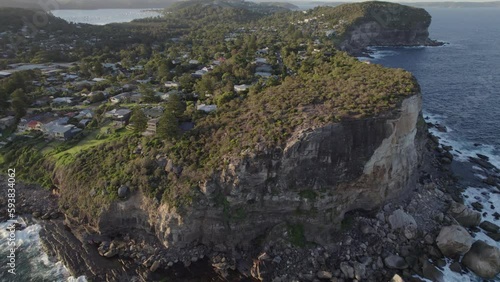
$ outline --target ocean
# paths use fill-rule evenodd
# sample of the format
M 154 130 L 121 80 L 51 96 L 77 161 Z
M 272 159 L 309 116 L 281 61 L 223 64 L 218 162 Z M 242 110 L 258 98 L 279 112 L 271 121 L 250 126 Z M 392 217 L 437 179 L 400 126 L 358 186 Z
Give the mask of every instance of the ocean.
M 459 177 L 461 186 L 467 188 L 464 193 L 466 205 L 478 201 L 484 205 L 483 218 L 500 225 L 500 221 L 494 218 L 493 213 L 500 212 L 500 195 L 491 192 L 494 188 L 485 186 L 481 181 L 486 172 L 481 168 L 468 162 L 468 156 L 477 157 L 477 153 L 487 156 L 492 164 L 500 169 L 500 16 L 500 9 L 468 8 L 455 9 L 437 8 L 426 9 L 432 15 L 432 23 L 430 29 L 430 38 L 449 43 L 440 47 L 425 47 L 391 48 L 382 47 L 372 48 L 373 54 L 371 62 L 390 67 L 405 69 L 413 73 L 418 80 L 422 90 L 424 116 L 428 122 L 438 123 L 448 128 L 446 133 L 431 128 L 432 133 L 440 138 L 441 143 L 452 146 L 455 163 L 451 168 Z M 447 281 L 483 281 L 474 275 L 456 276 L 447 267 L 445 270 Z M 474 234 L 475 239 L 481 239 L 492 245 L 500 247 L 499 243 L 491 239 L 482 231 Z M 500 281 L 499 277 L 494 281 Z
M 383 48 L 375 48 L 372 62 L 391 67 L 403 68 L 413 73 L 417 78 L 422 88 L 424 104 L 424 116 L 431 122 L 436 122 L 446 126 L 447 132 L 431 131 L 441 138 L 442 143 L 453 146 L 455 159 L 460 163 L 467 163 L 467 157 L 478 153 L 488 156 L 493 164 L 500 168 L 500 16 L 500 9 L 446 9 L 432 8 L 428 10 L 434 19 L 429 32 L 432 38 L 450 43 L 441 47 Z M 72 278 L 64 266 L 43 252 L 38 233 L 41 227 L 35 224 L 16 232 L 20 249 L 17 260 L 18 274 L 14 280 L 6 271 L 7 239 L 6 223 L 0 223 L 0 281 L 85 281 L 84 277 Z M 499 224 L 492 216 L 493 211 L 500 212 L 500 195 L 487 192 L 487 188 L 468 185 L 475 181 L 463 179 L 468 188 L 464 194 L 468 197 L 465 202 L 470 204 L 477 199 L 485 204 L 487 214 L 484 218 Z M 128 21 L 117 13 L 110 16 L 100 10 L 77 12 L 73 10 L 52 11 L 57 16 L 73 21 L 101 24 L 115 22 L 119 20 Z M 482 281 L 475 275 L 459 276 L 445 267 L 446 281 Z M 500 247 L 498 243 L 490 239 L 484 233 L 478 232 L 475 238 L 485 240 Z M 479 177 L 478 168 L 473 166 L 464 166 L 473 170 L 469 174 Z M 492 210 L 486 203 L 494 204 L 497 208 Z
M 61 18 L 69 22 L 76 23 L 81 23 L 97 25 L 103 25 L 113 23 L 120 23 L 131 22 L 132 20 L 151 17 L 155 17 L 160 16 L 158 12 L 150 10 L 138 9 L 99 9 L 95 10 L 54 10 L 50 12 L 55 16 Z

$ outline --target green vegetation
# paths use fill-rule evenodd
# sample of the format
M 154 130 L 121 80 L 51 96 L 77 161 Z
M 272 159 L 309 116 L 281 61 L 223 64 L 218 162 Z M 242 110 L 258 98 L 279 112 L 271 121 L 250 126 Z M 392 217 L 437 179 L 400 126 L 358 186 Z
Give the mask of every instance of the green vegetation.
M 299 247 L 304 247 L 306 244 L 306 240 L 304 234 L 304 227 L 303 225 L 299 223 L 295 224 L 290 223 L 288 224 L 287 225 L 288 237 L 291 243 L 296 246 Z
M 131 118 L 135 130 L 115 129 L 103 113 L 118 107 L 104 102 L 104 94 L 95 95 L 90 102 L 103 102 L 94 106 L 95 115 L 85 130 L 83 139 L 66 142 L 18 138 L 0 151 L 3 166 L 12 165 L 33 168 L 33 175 L 21 174 L 21 179 L 39 182 L 49 187 L 56 178 L 69 191 L 61 196 L 62 205 L 93 220 L 108 204 L 117 199 L 117 190 L 122 184 L 173 207 L 189 206 L 200 192 L 198 185 L 228 166 L 229 162 L 243 159 L 252 153 L 284 149 L 291 136 L 300 130 L 354 119 L 389 116 L 403 99 L 419 92 L 418 85 L 410 73 L 397 69 L 387 69 L 377 65 L 367 65 L 335 49 L 333 40 L 320 35 L 321 42 L 317 44 L 314 26 L 302 26 L 289 24 L 315 16 L 324 15 L 328 29 L 339 24 L 338 31 L 345 32 L 351 25 L 374 16 L 369 11 L 385 10 L 397 4 L 379 3 L 348 4 L 333 8 L 317 8 L 307 14 L 262 6 L 235 2 L 204 6 L 199 1 L 181 2 L 166 12 L 164 17 L 98 27 L 82 25 L 78 28 L 69 24 L 63 25 L 57 35 L 61 42 L 81 42 L 71 51 L 55 57 L 34 46 L 27 51 L 0 61 L 0 65 L 22 61 L 79 61 L 67 71 L 78 73 L 84 80 L 103 76 L 107 81 L 83 86 L 62 82 L 61 89 L 51 92 L 45 86 L 44 76 L 38 71 L 18 72 L 0 82 L 0 113 L 23 116 L 26 107 L 38 98 L 47 96 L 62 97 L 70 92 L 83 100 L 79 94 L 106 90 L 111 96 L 125 85 L 137 85 L 138 80 L 147 81 L 138 87 L 144 103 L 160 104 L 165 109 L 159 119 L 156 137 L 145 137 L 138 134 L 146 129 L 147 119 L 140 106 L 136 104 Z M 240 220 L 246 216 L 244 209 L 231 207 L 225 196 L 221 193 L 214 200 L 223 210 L 228 219 Z M 173 90 L 163 85 L 167 80 L 180 83 L 179 94 L 171 94 L 165 103 L 154 94 Z M 269 78 L 256 76 L 256 56 L 269 62 Z M 428 20 L 416 10 L 408 22 L 398 20 L 394 23 L 410 27 L 417 21 Z M 297 245 L 303 240 L 303 227 L 291 225 L 290 230 Z M 217 105 L 217 111 L 208 114 L 195 109 L 200 104 Z M 299 196 L 314 201 L 318 195 L 313 190 L 303 190 Z M 199 78 L 190 74 L 210 64 L 211 70 Z M 102 64 L 120 62 L 120 71 L 113 72 Z M 194 122 L 195 128 L 184 132 L 179 126 L 183 122 Z M 251 84 L 247 91 L 234 91 L 234 85 Z M 55 27 L 50 24 L 49 32 L 38 35 L 46 41 Z M 10 44 L 9 40 L 0 39 L 0 50 Z M 57 110 L 76 110 L 85 105 Z M 412 12 L 412 8 L 404 8 L 401 13 Z M 37 88 L 31 84 L 35 80 L 41 82 Z M 119 107 L 131 107 L 131 100 Z M 38 111 L 48 112 L 53 110 L 39 107 Z
M 299 195 L 303 198 L 313 201 L 315 200 L 318 195 L 315 191 L 311 189 L 306 189 L 308 190 L 303 190 L 299 192 Z

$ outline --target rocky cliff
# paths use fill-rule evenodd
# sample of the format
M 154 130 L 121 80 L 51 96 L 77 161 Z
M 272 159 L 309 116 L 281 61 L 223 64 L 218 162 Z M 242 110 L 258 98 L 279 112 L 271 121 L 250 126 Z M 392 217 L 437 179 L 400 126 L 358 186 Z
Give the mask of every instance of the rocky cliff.
M 345 213 L 357 209 L 370 210 L 378 207 L 387 201 L 405 195 L 416 183 L 417 167 L 420 162 L 420 153 L 425 139 L 422 129 L 418 128 L 421 109 L 421 95 L 414 95 L 405 99 L 396 113 L 384 117 L 360 119 L 330 124 L 297 132 L 289 140 L 285 149 L 265 152 L 228 164 L 226 168 L 202 185 L 203 196 L 198 199 L 191 208 L 179 210 L 166 204 L 159 205 L 137 193 L 124 202 L 116 202 L 101 215 L 98 230 L 104 234 L 115 234 L 136 228 L 150 231 L 155 234 L 165 246 L 175 249 L 191 247 L 201 244 L 211 246 L 222 244 L 228 247 L 249 247 L 252 240 L 264 235 L 275 227 L 284 224 L 303 226 L 307 240 L 326 245 L 331 239 L 332 231 L 338 229 Z
M 346 4 L 343 8 L 344 13 L 358 14 L 359 16 L 344 23 L 345 27 L 345 31 L 342 35 L 342 39 L 338 45 L 341 49 L 353 53 L 358 53 L 370 46 L 415 46 L 440 45 L 441 43 L 430 39 L 428 29 L 431 23 L 431 16 L 426 10 L 392 3 L 382 2 L 366 2 L 359 5 Z

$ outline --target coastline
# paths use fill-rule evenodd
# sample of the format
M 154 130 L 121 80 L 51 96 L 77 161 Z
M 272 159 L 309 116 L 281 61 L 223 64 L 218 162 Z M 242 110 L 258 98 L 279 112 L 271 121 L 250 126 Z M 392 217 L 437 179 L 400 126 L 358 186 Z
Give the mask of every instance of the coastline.
M 408 269 L 422 277 L 429 277 L 429 273 L 418 271 L 417 262 L 431 258 L 435 260 L 442 259 L 434 246 L 434 241 L 428 238 L 435 238 L 441 227 L 457 222 L 446 214 L 447 208 L 452 201 L 462 201 L 460 190 L 456 189 L 456 179 L 448 165 L 440 162 L 439 143 L 429 133 L 425 165 L 420 168 L 420 177 L 418 187 L 403 200 L 390 202 L 380 209 L 372 212 L 353 211 L 346 216 L 346 226 L 336 234 L 338 243 L 328 246 L 320 247 L 320 252 L 312 257 L 321 262 L 312 268 L 305 264 L 295 265 L 297 273 L 307 278 L 303 274 L 322 265 L 346 265 L 345 261 L 356 260 L 347 264 L 354 268 L 358 263 L 359 257 L 374 255 L 382 257 L 399 254 L 408 265 Z M 62 261 L 74 276 L 84 275 L 91 279 L 116 281 L 122 279 L 142 278 L 147 281 L 153 281 L 160 276 L 178 277 L 179 272 L 190 273 L 189 281 L 206 281 L 197 279 L 191 274 L 195 273 L 203 277 L 210 275 L 214 277 L 237 277 L 241 279 L 245 277 L 287 277 L 283 270 L 276 270 L 271 267 L 278 260 L 308 257 L 312 247 L 292 248 L 292 252 L 286 252 L 290 247 L 277 237 L 269 243 L 272 247 L 266 254 L 267 266 L 258 268 L 258 274 L 251 266 L 251 260 L 256 254 L 241 252 L 231 254 L 221 249 L 217 252 L 199 249 L 203 255 L 183 261 L 174 259 L 167 249 L 157 244 L 151 255 L 123 251 L 122 242 L 129 242 L 126 248 L 133 249 L 132 245 L 139 246 L 145 250 L 152 248 L 145 241 L 139 242 L 141 235 L 136 238 L 109 238 L 87 237 L 84 231 L 70 226 L 68 220 L 62 220 L 56 211 L 49 209 L 45 214 L 54 214 L 54 218 L 45 216 L 39 223 L 42 227 L 40 237 L 48 253 Z M 41 202 L 53 208 L 58 198 L 47 191 L 32 185 L 21 185 L 19 191 L 23 202 L 31 201 Z M 408 234 L 407 230 L 393 230 L 389 219 L 400 210 L 414 218 L 418 228 Z M 396 268 L 388 267 L 386 262 L 377 262 L 376 279 L 389 279 L 394 275 L 401 272 Z M 25 198 L 34 190 L 42 190 L 44 201 L 39 201 L 35 198 Z M 35 205 L 25 205 L 24 213 L 38 215 Z M 320 257 L 337 253 L 337 257 L 328 257 L 328 262 Z M 106 244 L 108 248 L 105 254 L 99 251 Z M 227 265 L 220 264 L 222 257 L 226 258 Z M 114 252 L 110 242 L 116 247 Z

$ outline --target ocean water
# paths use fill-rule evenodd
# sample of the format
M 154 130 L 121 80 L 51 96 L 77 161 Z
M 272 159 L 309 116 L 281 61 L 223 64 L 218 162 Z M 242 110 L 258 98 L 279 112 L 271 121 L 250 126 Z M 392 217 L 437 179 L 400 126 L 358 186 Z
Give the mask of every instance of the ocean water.
M 441 143 L 452 146 L 455 160 L 459 162 L 458 167 L 466 167 L 468 171 L 454 169 L 462 177 L 461 184 L 468 188 L 464 191 L 465 203 L 469 205 L 477 201 L 484 203 L 483 219 L 500 224 L 492 215 L 495 211 L 500 213 L 500 195 L 492 192 L 496 188 L 472 185 L 474 181 L 478 184 L 486 172 L 480 167 L 468 164 L 468 157 L 478 153 L 488 156 L 492 164 L 500 169 L 500 16 L 500 9 L 467 8 L 459 9 L 427 8 L 432 17 L 430 32 L 431 38 L 450 43 L 444 46 L 438 47 L 388 48 L 384 47 L 373 48 L 374 53 L 371 62 L 386 66 L 406 69 L 415 75 L 422 88 L 424 116 L 429 122 L 438 123 L 447 127 L 447 132 L 439 132 L 435 129 L 431 129 L 432 133 L 439 137 Z M 444 270 L 446 281 L 483 281 L 473 274 L 458 276 L 447 267 Z M 476 240 L 481 240 L 500 248 L 500 243 L 494 241 L 481 231 L 474 234 Z M 495 281 L 500 281 L 498 275 Z
M 55 16 L 61 18 L 69 22 L 78 23 L 83 23 L 97 25 L 103 25 L 113 23 L 118 23 L 131 22 L 132 20 L 151 17 L 156 17 L 160 14 L 154 11 L 141 9 L 98 9 L 96 10 L 54 10 L 50 12 Z
M 16 251 L 15 268 L 16 275 L 7 272 L 10 268 L 6 265 L 10 260 L 6 258 L 10 253 L 7 239 L 10 234 L 7 228 L 10 223 L 2 222 L 0 225 L 0 281 L 25 282 L 33 281 L 40 282 L 86 282 L 84 277 L 75 278 L 71 276 L 69 272 L 62 263 L 48 256 L 43 250 L 39 237 L 40 225 L 36 224 L 29 225 L 25 229 L 15 232 Z M 24 222 L 20 218 L 19 223 Z

